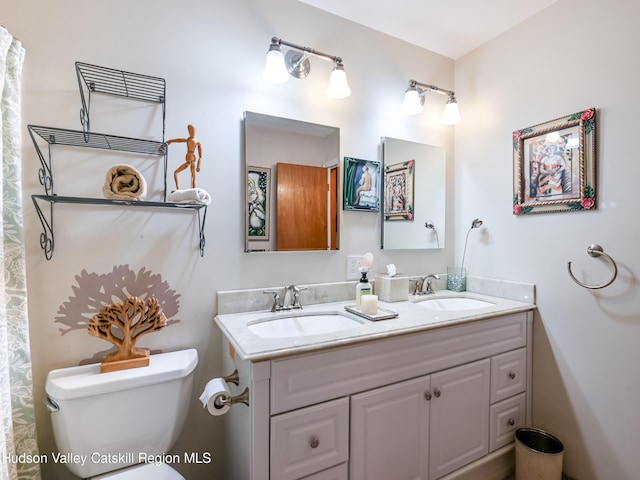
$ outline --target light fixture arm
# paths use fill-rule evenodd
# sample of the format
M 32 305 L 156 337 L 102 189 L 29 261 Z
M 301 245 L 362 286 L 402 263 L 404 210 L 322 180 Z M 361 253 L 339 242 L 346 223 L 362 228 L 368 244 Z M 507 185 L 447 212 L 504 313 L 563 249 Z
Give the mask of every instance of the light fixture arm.
M 416 88 L 421 98 L 428 92 L 433 92 L 448 96 L 449 97 L 455 97 L 455 92 L 441 88 L 437 86 L 423 83 L 417 81 L 412 78 L 409 82 L 409 88 Z M 417 88 L 421 86 L 423 88 Z
M 303 56 L 298 62 L 302 62 L 308 55 L 312 55 L 338 64 L 342 64 L 342 59 L 339 57 L 330 55 L 316 50 L 309 47 L 299 45 L 280 39 L 282 38 L 274 37 L 270 40 L 273 44 L 282 45 L 304 52 Z

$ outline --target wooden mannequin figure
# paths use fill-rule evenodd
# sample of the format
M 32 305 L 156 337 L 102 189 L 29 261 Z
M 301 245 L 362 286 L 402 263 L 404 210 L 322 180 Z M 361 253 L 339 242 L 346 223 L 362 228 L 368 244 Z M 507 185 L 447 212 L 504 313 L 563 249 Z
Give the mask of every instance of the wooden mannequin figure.
M 192 125 L 187 125 L 189 136 L 188 138 L 180 138 L 168 140 L 167 145 L 178 142 L 187 144 L 187 151 L 185 159 L 185 163 L 181 164 L 174 172 L 174 178 L 176 186 L 176 190 L 180 190 L 178 174 L 184 170 L 190 167 L 191 177 L 191 188 L 197 188 L 196 173 L 200 171 L 202 158 L 202 147 L 199 141 L 195 137 L 196 128 Z M 197 163 L 196 160 L 196 150 L 197 152 Z

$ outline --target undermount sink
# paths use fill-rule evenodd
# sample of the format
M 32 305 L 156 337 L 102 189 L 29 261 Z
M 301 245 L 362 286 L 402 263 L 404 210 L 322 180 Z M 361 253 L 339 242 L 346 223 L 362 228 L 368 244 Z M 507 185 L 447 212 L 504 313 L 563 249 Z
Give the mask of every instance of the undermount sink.
M 307 313 L 289 313 L 283 316 L 279 316 L 270 318 L 262 318 L 251 323 L 247 326 L 249 330 L 256 335 L 263 338 L 276 338 L 299 337 L 322 334 L 326 334 L 361 326 L 364 321 L 340 312 L 311 312 Z
M 476 309 L 494 306 L 496 304 L 489 302 L 473 298 L 463 297 L 439 297 L 431 298 L 428 297 L 414 301 L 425 309 L 437 311 L 458 311 Z

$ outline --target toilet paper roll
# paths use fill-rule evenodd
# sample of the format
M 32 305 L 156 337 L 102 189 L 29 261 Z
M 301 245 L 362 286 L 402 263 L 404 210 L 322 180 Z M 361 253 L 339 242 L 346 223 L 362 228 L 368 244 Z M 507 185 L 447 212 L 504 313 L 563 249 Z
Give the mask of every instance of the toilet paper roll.
M 203 408 L 206 407 L 211 415 L 217 416 L 224 415 L 229 410 L 230 406 L 229 404 L 223 405 L 219 402 L 221 406 L 216 405 L 216 399 L 229 399 L 231 396 L 227 383 L 221 378 L 213 378 L 206 385 L 203 392 L 199 398 L 203 405 Z

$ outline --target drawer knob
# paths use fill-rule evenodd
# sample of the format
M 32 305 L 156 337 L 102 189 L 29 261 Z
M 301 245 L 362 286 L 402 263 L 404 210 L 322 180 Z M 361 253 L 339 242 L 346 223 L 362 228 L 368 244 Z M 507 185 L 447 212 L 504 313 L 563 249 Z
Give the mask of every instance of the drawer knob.
M 318 447 L 320 442 L 318 438 L 318 437 L 315 436 L 310 439 L 310 447 L 314 449 Z
M 515 379 L 516 377 L 516 376 L 515 372 L 511 371 L 508 375 L 510 379 Z
M 511 426 L 515 425 L 515 420 L 513 418 L 509 418 L 508 423 L 509 426 Z
M 437 398 L 439 398 L 441 395 L 441 391 L 438 389 L 437 388 L 434 392 L 434 396 Z
M 432 396 L 430 392 L 426 392 L 424 396 L 427 401 L 430 401 L 432 398 Z

